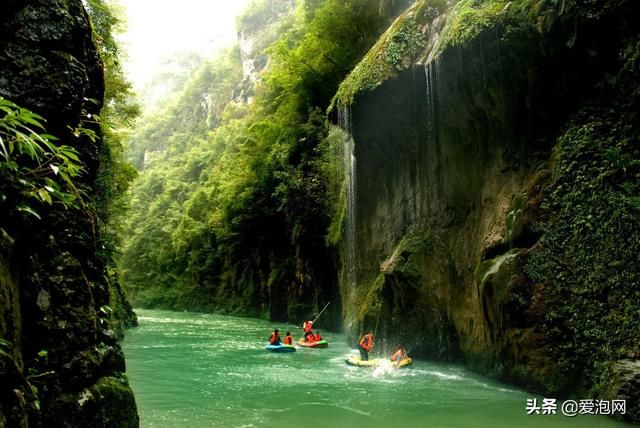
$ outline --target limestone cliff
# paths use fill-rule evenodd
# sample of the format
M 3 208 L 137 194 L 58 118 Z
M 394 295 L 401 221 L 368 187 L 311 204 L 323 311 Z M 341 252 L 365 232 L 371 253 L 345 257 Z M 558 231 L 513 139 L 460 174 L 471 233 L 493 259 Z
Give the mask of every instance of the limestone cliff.
M 0 237 L 0 335 L 6 342 L 0 355 L 0 427 L 79 427 L 96 426 L 133 427 L 138 425 L 135 401 L 125 376 L 124 358 L 110 324 L 107 308 L 111 299 L 105 264 L 96 254 L 100 235 L 92 208 L 84 203 L 76 208 L 63 209 L 55 205 L 40 211 L 41 220 L 2 213 L 2 227 L 12 238 Z M 74 136 L 73 130 L 89 114 L 98 114 L 104 90 L 102 65 L 93 43 L 89 21 L 81 0 L 8 0 L 3 3 L 0 19 L 0 95 L 46 118 L 47 131 L 78 151 L 85 171 L 80 180 L 89 193 L 95 188 L 100 140 Z
M 639 396 L 627 363 L 617 363 L 637 354 L 637 314 L 639 274 L 633 253 L 638 248 L 637 193 L 639 184 L 637 135 L 638 101 L 638 25 L 629 18 L 638 12 L 635 2 L 462 1 L 458 2 L 419 1 L 406 11 L 344 82 L 335 100 L 343 126 L 350 131 L 353 141 L 348 212 L 346 216 L 342 284 L 345 314 L 354 335 L 379 323 L 378 333 L 385 342 L 404 341 L 415 355 L 462 360 L 480 370 L 537 390 L 563 394 L 577 393 L 626 397 L 637 418 Z M 623 383 L 602 385 L 601 374 L 622 364 L 626 369 Z
M 247 103 L 254 97 L 255 85 L 258 80 L 260 72 L 264 70 L 268 63 L 268 56 L 264 50 L 278 38 L 278 31 L 285 26 L 285 17 L 291 14 L 294 8 L 294 0 L 287 0 L 279 2 L 264 2 L 262 8 L 258 7 L 254 10 L 249 10 L 245 16 L 239 21 L 237 37 L 239 46 L 242 65 L 243 78 L 234 92 L 234 99 L 238 102 Z

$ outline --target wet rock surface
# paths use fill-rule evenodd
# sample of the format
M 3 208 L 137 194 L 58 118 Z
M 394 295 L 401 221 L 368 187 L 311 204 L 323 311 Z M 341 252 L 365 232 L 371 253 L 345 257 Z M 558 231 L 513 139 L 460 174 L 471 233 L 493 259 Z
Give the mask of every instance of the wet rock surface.
M 77 208 L 64 209 L 54 206 L 41 212 L 42 219 L 8 219 L 15 242 L 2 246 L 0 289 L 0 336 L 8 341 L 9 355 L 0 354 L 0 426 L 21 427 L 55 426 L 64 427 L 108 426 L 115 427 L 131 427 L 139 425 L 133 395 L 124 377 L 124 357 L 102 308 L 110 303 L 110 287 L 106 278 L 106 265 L 95 253 L 100 235 L 92 209 L 83 203 Z M 102 65 L 92 39 L 88 17 L 80 0 L 13 0 L 4 5 L 0 20 L 0 95 L 44 117 L 48 132 L 78 150 L 86 172 L 79 180 L 91 192 L 97 174 L 99 142 L 76 136 L 71 132 L 87 114 L 98 114 L 104 90 Z
M 479 370 L 537 391 L 552 391 L 559 396 L 579 393 L 589 397 L 600 369 L 596 361 L 608 360 L 632 344 L 628 336 L 617 338 L 619 349 L 608 353 L 608 336 L 595 328 L 578 338 L 571 331 L 584 331 L 590 322 L 582 309 L 570 309 L 581 286 L 586 288 L 600 267 L 578 258 L 567 262 L 592 271 L 567 287 L 565 280 L 548 273 L 544 280 L 533 268 L 554 227 L 568 229 L 577 218 L 568 215 L 560 221 L 549 200 L 559 174 L 556 164 L 564 130 L 579 116 L 588 121 L 606 121 L 605 109 L 618 113 L 637 109 L 637 104 L 620 102 L 608 92 L 598 90 L 621 71 L 615 52 L 626 52 L 638 30 L 627 18 L 631 2 L 595 3 L 572 9 L 571 18 L 557 19 L 547 32 L 519 31 L 517 23 L 491 25 L 463 43 L 443 50 L 439 55 L 420 54 L 427 64 L 416 64 L 388 79 L 372 90 L 359 92 L 348 107 L 340 110 L 354 139 L 355 171 L 352 207 L 354 214 L 355 281 L 340 284 L 350 326 L 356 331 L 379 324 L 378 336 L 386 342 L 407 344 L 413 354 L 431 358 L 458 359 Z M 633 366 L 610 397 L 627 397 L 630 407 L 637 406 L 637 367 Z M 616 299 L 613 284 L 608 298 L 595 294 L 590 309 L 602 304 L 613 314 L 628 311 L 624 298 Z M 592 224 L 557 247 L 599 234 Z M 622 247 L 635 248 L 635 241 L 622 231 L 616 238 Z M 599 259 L 618 256 L 594 246 L 583 253 L 601 251 Z M 615 90 L 628 95 L 638 91 L 620 83 Z M 635 121 L 633 113 L 614 126 Z M 636 275 L 629 258 L 626 265 L 630 276 Z M 623 283 L 633 293 L 635 280 Z M 562 171 L 566 173 L 581 163 L 577 161 Z M 429 50 L 437 43 L 430 40 L 424 44 Z M 602 103 L 602 110 L 584 107 Z

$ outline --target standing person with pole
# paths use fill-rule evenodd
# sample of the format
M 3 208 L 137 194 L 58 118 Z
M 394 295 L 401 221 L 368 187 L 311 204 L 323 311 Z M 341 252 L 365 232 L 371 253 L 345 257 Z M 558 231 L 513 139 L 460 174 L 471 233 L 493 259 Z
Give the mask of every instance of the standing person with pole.
M 368 361 L 369 352 L 372 350 L 374 342 L 374 334 L 370 331 L 363 336 L 359 342 L 358 347 L 361 357 L 361 361 Z M 380 304 L 379 312 L 377 318 L 375 329 L 376 334 L 380 316 L 382 304 Z
M 359 343 L 358 348 L 360 352 L 361 357 L 361 361 L 368 361 L 368 356 L 372 349 L 373 345 L 373 339 L 374 335 L 370 332 L 362 337 Z
M 304 335 L 305 341 L 309 341 L 308 337 L 314 333 L 312 331 L 313 325 L 328 306 L 329 306 L 330 302 L 328 302 L 318 315 L 315 317 L 313 321 L 308 320 L 304 322 L 302 326 L 304 331 Z
M 309 337 L 312 335 L 312 331 L 313 321 L 307 320 L 309 321 L 305 321 L 302 326 L 304 331 L 304 337 L 305 341 L 309 341 Z

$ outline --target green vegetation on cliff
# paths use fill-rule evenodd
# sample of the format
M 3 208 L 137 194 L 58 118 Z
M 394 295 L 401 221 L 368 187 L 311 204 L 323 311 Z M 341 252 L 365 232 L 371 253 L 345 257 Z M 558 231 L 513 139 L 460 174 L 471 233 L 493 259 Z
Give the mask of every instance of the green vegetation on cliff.
M 88 9 L 93 27 L 93 36 L 104 66 L 105 92 L 103 106 L 97 121 L 101 126 L 103 144 L 100 148 L 100 166 L 97 179 L 97 191 L 91 200 L 97 212 L 105 245 L 104 252 L 110 263 L 119 246 L 123 219 L 128 206 L 126 192 L 136 175 L 135 167 L 124 161 L 124 146 L 136 118 L 139 114 L 139 107 L 135 102 L 130 83 L 126 80 L 121 66 L 120 49 L 114 38 L 114 34 L 122 32 L 124 28 L 123 13 L 115 2 L 106 3 L 102 0 L 88 0 Z
M 360 93 L 372 91 L 388 79 L 396 75 L 398 71 L 406 70 L 417 60 L 417 56 L 425 47 L 429 34 L 429 28 L 427 22 L 443 13 L 446 8 L 446 2 L 439 0 L 423 0 L 416 2 L 395 21 L 341 84 L 333 102 L 343 109 L 353 102 L 355 96 Z
M 280 35 L 266 50 L 270 65 L 261 74 L 255 89 L 255 100 L 248 105 L 234 101 L 235 89 L 242 78 L 238 50 L 231 50 L 204 65 L 178 97 L 158 114 L 145 117 L 140 130 L 132 139 L 134 160 L 146 169 L 134 188 L 127 243 L 121 262 L 123 280 L 136 304 L 175 308 L 214 309 L 268 316 L 277 319 L 299 319 L 321 301 L 328 301 L 338 292 L 333 257 L 326 243 L 329 224 L 340 195 L 335 186 L 328 186 L 327 173 L 337 183 L 340 144 L 328 137 L 328 126 L 323 114 L 342 79 L 380 33 L 386 20 L 368 1 L 332 1 L 299 3 L 292 13 L 274 17 L 268 1 L 259 2 L 239 19 L 239 34 L 255 34 L 259 26 L 280 22 Z
M 638 353 L 638 337 L 640 333 L 640 274 L 637 263 L 640 245 L 640 190 L 639 89 L 638 85 L 640 58 L 638 54 L 638 38 L 632 38 L 625 43 L 611 69 L 616 70 L 607 76 L 591 99 L 570 122 L 560 137 L 554 150 L 553 183 L 545 191 L 549 196 L 542 206 L 549 220 L 540 225 L 543 237 L 528 259 L 525 270 L 533 280 L 544 285 L 542 289 L 545 300 L 544 328 L 549 334 L 548 344 L 550 353 L 558 362 L 558 375 L 548 387 L 553 390 L 575 389 L 575 379 L 582 379 L 581 387 L 593 387 L 598 381 L 603 368 L 618 360 L 632 357 Z
M 112 306 L 117 306 L 112 296 L 123 296 L 115 290 L 109 270 L 117 243 L 110 223 L 116 211 L 125 209 L 120 195 L 131 178 L 132 169 L 121 161 L 122 141 L 116 131 L 135 111 L 135 106 L 127 101 L 128 87 L 117 65 L 117 52 L 111 33 L 115 21 L 106 2 L 100 0 L 49 2 L 27 0 L 5 4 L 0 19 L 0 228 L 0 340 L 0 426 L 137 426 L 138 422 L 133 394 L 124 376 L 124 358 L 117 342 Z M 99 393 L 100 412 L 83 405 L 86 392 L 92 388 Z M 97 380 L 119 379 L 118 385 Z M 95 20 L 93 32 L 89 12 Z
M 405 334 L 396 319 L 405 316 L 408 330 L 427 332 L 412 345 L 431 356 L 458 356 L 474 367 L 539 390 L 561 395 L 621 397 L 640 414 L 640 391 L 632 380 L 612 386 L 609 378 L 625 378 L 614 371 L 636 365 L 640 351 L 638 241 L 638 196 L 640 183 L 638 141 L 638 25 L 631 17 L 639 7 L 633 1 L 491 0 L 458 0 L 438 9 L 438 2 L 417 1 L 390 28 L 340 86 L 334 102 L 352 114 L 359 184 L 356 212 L 358 282 L 349 291 L 356 296 L 347 316 L 356 321 L 354 329 L 373 325 L 381 301 L 382 325 L 395 325 L 391 337 Z M 413 253 L 404 272 L 387 271 L 410 236 L 427 236 L 435 225 L 443 247 L 432 253 Z M 407 28 L 424 34 L 421 51 L 414 53 Z M 434 12 L 426 18 L 420 8 Z
M 117 2 L 98 0 L 88 0 L 88 11 L 93 31 L 92 35 L 104 68 L 104 99 L 99 116 L 91 118 L 93 125 L 100 125 L 101 143 L 99 147 L 99 166 L 96 177 L 95 190 L 90 196 L 90 204 L 95 212 L 97 225 L 100 231 L 100 241 L 96 255 L 108 266 L 106 279 L 110 285 L 108 310 L 101 312 L 119 336 L 123 336 L 123 328 L 137 325 L 137 320 L 117 278 L 116 267 L 116 259 L 121 249 L 124 224 L 129 207 L 129 198 L 127 191 L 137 175 L 135 167 L 124 159 L 125 145 L 135 121 L 140 112 L 139 107 L 135 100 L 131 85 L 127 80 L 122 69 L 120 48 L 114 37 L 124 30 L 123 12 Z
M 432 61 L 447 48 L 461 46 L 479 36 L 483 31 L 504 28 L 501 37 L 506 40 L 512 37 L 521 37 L 526 33 L 550 33 L 559 21 L 569 16 L 573 9 L 573 2 L 566 0 L 523 0 L 519 1 L 497 0 L 478 1 L 474 0 L 458 0 L 447 2 L 443 0 L 418 0 L 394 22 L 359 64 L 354 68 L 341 85 L 335 97 L 335 104 L 344 108 L 353 102 L 356 95 L 372 91 L 389 79 L 418 62 L 427 63 Z
M 81 174 L 82 170 L 77 151 L 68 145 L 56 145 L 56 137 L 46 134 L 44 125 L 45 120 L 40 116 L 11 102 L 0 97 L 0 171 L 0 207 L 4 213 L 3 220 L 0 224 L 0 241 L 13 243 L 11 225 L 18 221 L 16 217 L 23 215 L 31 215 L 40 220 L 39 210 L 42 204 L 52 205 L 56 203 L 66 208 L 77 203 L 81 193 L 72 180 Z

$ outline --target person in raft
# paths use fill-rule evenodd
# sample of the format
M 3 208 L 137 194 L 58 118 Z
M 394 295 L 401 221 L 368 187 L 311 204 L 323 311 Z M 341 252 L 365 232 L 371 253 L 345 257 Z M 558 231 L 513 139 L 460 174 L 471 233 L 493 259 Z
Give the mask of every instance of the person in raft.
M 293 345 L 293 339 L 291 335 L 290 331 L 287 331 L 285 336 L 284 339 L 284 344 L 287 345 Z
M 396 366 L 399 366 L 401 361 L 407 358 L 407 354 L 406 349 L 402 346 L 401 345 L 397 345 L 397 349 L 395 353 L 390 357 L 391 361 L 395 361 L 396 362 Z
M 271 335 L 269 339 L 269 343 L 272 345 L 276 346 L 281 344 L 280 341 L 280 337 L 279 330 L 277 329 L 275 329 Z
M 303 323 L 304 337 L 307 342 L 311 341 L 309 337 L 312 333 L 312 331 L 313 321 L 308 320 Z
M 312 337 L 312 341 L 314 342 L 318 342 L 322 340 L 323 339 L 321 335 L 320 334 L 319 330 L 316 330 Z
M 373 335 L 370 331 L 362 337 L 359 343 L 359 349 L 362 361 L 368 361 L 368 355 L 371 351 L 373 346 Z

